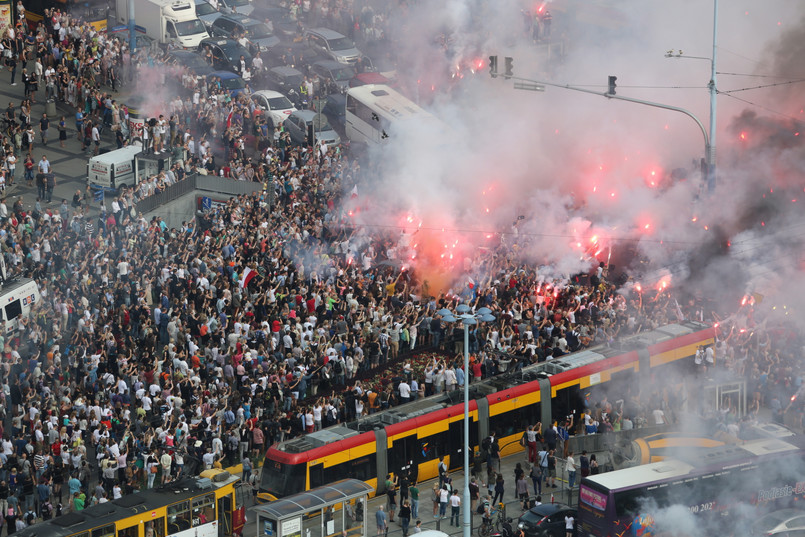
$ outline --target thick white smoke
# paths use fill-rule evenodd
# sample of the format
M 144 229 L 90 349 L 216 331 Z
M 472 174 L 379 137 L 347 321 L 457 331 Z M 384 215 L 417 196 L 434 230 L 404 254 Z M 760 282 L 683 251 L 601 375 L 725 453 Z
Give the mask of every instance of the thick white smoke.
M 753 226 L 762 184 L 770 178 L 764 169 L 772 153 L 758 149 L 754 167 L 746 165 L 746 140 L 735 131 L 734 120 L 747 109 L 766 117 L 765 110 L 723 95 L 719 97 L 717 135 L 719 182 L 715 195 L 703 195 L 699 163 L 704 154 L 704 138 L 695 123 L 683 114 L 549 86 L 544 93 L 513 90 L 511 81 L 489 78 L 486 62 L 489 54 L 498 54 L 501 71 L 504 56 L 514 57 L 514 76 L 573 85 L 604 93 L 609 75 L 618 76 L 617 94 L 686 108 L 708 126 L 710 61 L 684 57 L 712 55 L 713 3 L 692 0 L 667 3 L 555 0 L 544 5 L 553 15 L 550 53 L 545 42 L 535 44 L 523 30 L 522 10 L 537 11 L 542 2 L 488 2 L 457 0 L 449 2 L 420 2 L 390 16 L 400 24 L 392 29 L 403 79 L 446 80 L 445 72 L 460 72 L 462 79 L 419 89 L 422 104 L 448 127 L 444 131 L 415 126 L 397 130 L 387 146 L 372 154 L 383 170 L 365 190 L 364 224 L 397 227 L 407 213 L 422 223 L 418 236 L 430 234 L 439 245 L 459 236 L 466 249 L 461 257 L 473 257 L 479 248 L 508 236 L 516 257 L 554 265 L 559 274 L 588 269 L 596 260 L 642 258 L 640 278 L 655 286 L 663 275 L 670 275 L 674 286 L 692 280 L 709 283 L 716 292 L 728 286 L 743 289 L 751 285 L 734 265 L 747 263 L 746 253 L 732 258 L 729 243 Z M 721 3 L 718 44 L 718 85 L 721 91 L 759 85 L 768 79 L 738 75 L 777 74 L 795 77 L 801 73 L 777 71 L 793 62 L 778 61 L 780 40 L 800 22 L 802 5 L 782 0 L 762 3 L 739 0 Z M 768 108 L 784 108 L 771 89 L 731 94 Z M 799 164 L 799 149 L 789 150 L 784 172 Z M 682 51 L 682 59 L 664 57 L 669 50 Z M 474 75 L 469 68 L 484 63 Z

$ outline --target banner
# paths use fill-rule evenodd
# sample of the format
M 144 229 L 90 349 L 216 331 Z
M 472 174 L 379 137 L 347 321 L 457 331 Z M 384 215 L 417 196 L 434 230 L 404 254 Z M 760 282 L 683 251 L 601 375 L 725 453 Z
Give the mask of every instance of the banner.
M 11 2 L 0 2 L 0 35 L 4 34 L 6 29 L 12 22 L 12 6 Z

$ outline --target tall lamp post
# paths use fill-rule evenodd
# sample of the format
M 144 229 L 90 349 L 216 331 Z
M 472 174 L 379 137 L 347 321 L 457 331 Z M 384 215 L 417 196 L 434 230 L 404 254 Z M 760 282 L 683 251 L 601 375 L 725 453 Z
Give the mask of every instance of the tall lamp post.
M 470 453 L 471 449 L 469 435 L 470 424 L 469 401 L 469 327 L 478 324 L 478 321 L 491 322 L 495 320 L 491 310 L 485 307 L 480 308 L 473 315 L 471 307 L 465 304 L 459 304 L 455 309 L 455 313 L 447 308 L 443 309 L 438 312 L 445 322 L 453 323 L 458 321 L 462 322 L 464 333 L 464 344 L 463 348 L 464 362 L 464 388 L 463 392 L 464 402 L 464 440 L 463 444 L 464 462 L 463 526 L 463 537 L 471 537 L 471 502 L 469 486 L 470 480 Z

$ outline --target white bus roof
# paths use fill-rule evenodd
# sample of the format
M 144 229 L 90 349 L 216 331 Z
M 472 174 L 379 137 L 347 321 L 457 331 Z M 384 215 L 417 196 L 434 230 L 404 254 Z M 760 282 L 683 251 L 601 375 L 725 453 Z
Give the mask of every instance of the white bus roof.
M 587 477 L 587 479 L 610 490 L 619 490 L 647 483 L 687 476 L 695 467 L 691 465 L 677 460 L 669 459 L 661 462 L 632 467 Z
M 695 448 L 688 452 L 681 452 L 680 457 L 688 460 L 668 459 L 663 461 L 590 476 L 585 479 L 614 491 L 657 482 L 686 477 L 691 474 L 697 475 L 696 469 L 712 467 L 716 468 L 720 465 L 721 469 L 726 470 L 742 465 L 755 456 L 775 455 L 800 450 L 800 446 L 781 439 L 774 438 L 750 441 L 740 445 L 727 445 L 711 448 Z
M 384 115 L 389 119 L 397 120 L 416 119 L 423 119 L 432 115 L 387 85 L 373 84 L 353 87 L 348 90 L 347 94 L 357 99 L 373 109 Z

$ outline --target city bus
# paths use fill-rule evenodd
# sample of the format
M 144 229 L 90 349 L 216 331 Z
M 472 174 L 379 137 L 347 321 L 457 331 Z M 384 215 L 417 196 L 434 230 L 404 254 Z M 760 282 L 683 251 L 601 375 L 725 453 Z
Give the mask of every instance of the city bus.
M 346 136 L 350 141 L 371 146 L 385 144 L 401 125 L 407 124 L 419 129 L 444 129 L 443 124 L 432 115 L 389 86 L 377 84 L 369 84 L 351 88 L 347 91 L 346 98 L 345 128 Z
M 577 524 L 577 537 L 615 537 L 629 535 L 673 535 L 687 524 L 696 527 L 698 535 L 730 535 L 753 522 L 764 513 L 790 507 L 805 500 L 805 466 L 804 455 L 805 437 L 793 436 L 786 438 L 771 438 L 749 441 L 742 444 L 683 450 L 675 457 L 659 462 L 586 477 L 580 482 Z
M 72 511 L 50 520 L 39 522 L 15 533 L 17 537 L 163 537 L 169 536 L 192 537 L 223 537 L 242 534 L 245 518 L 240 478 L 225 471 L 210 470 L 201 475 L 210 477 L 186 478 L 124 496 L 118 499 L 95 505 L 79 511 Z

